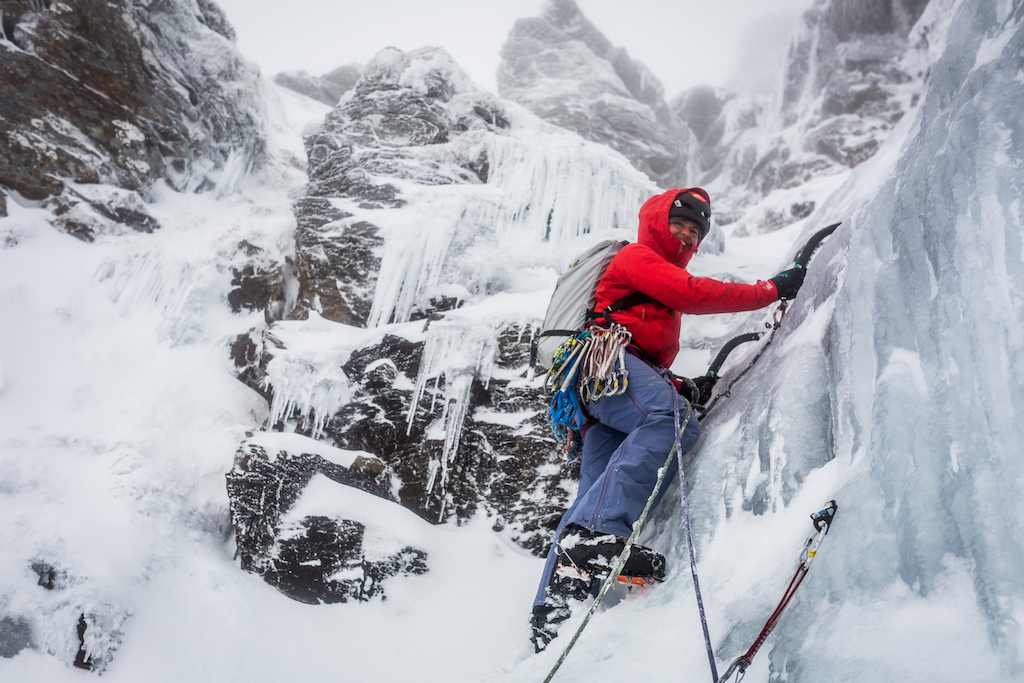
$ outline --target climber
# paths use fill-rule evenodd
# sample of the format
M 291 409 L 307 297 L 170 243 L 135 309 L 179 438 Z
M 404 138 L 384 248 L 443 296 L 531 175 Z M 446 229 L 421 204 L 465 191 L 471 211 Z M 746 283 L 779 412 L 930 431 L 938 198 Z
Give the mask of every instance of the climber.
M 654 488 L 658 473 L 675 441 L 674 396 L 676 391 L 691 402 L 697 401 L 698 390 L 691 380 L 675 378 L 668 369 L 678 355 L 681 315 L 751 311 L 795 295 L 803 280 L 803 269 L 795 268 L 755 284 L 729 283 L 691 276 L 685 269 L 710 229 L 710 198 L 702 188 L 674 189 L 648 199 L 639 212 L 638 243 L 628 244 L 615 255 L 596 288 L 595 325 L 607 323 L 606 310 L 633 335 L 625 360 L 629 380 L 625 393 L 584 404 L 588 420 L 581 430 L 583 445 L 578 496 L 559 522 L 533 606 L 531 639 L 538 653 L 556 636 L 556 625 L 570 616 L 567 599 L 585 599 L 602 570 L 607 575 Z M 665 558 L 651 549 L 634 544 L 621 574 L 661 581 L 665 574 Z M 681 452 L 689 451 L 700 435 L 696 414 L 691 413 L 680 439 Z M 617 310 L 614 304 L 631 295 L 645 298 L 645 302 Z M 676 460 L 666 478 L 675 476 Z

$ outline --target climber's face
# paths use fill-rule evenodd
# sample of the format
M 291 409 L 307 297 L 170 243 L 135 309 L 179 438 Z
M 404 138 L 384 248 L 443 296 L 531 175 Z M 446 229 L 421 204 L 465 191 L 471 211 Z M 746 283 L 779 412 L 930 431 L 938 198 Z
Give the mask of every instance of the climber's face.
M 682 242 L 684 247 L 694 246 L 698 245 L 700 234 L 699 228 L 695 222 L 688 220 L 684 220 L 675 219 L 669 223 L 669 231 L 674 238 Z

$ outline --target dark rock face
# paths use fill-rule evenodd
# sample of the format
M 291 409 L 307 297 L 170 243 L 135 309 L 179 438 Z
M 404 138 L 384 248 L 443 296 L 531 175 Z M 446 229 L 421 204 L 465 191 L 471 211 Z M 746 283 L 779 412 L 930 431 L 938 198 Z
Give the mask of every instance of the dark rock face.
M 661 83 L 641 64 L 631 59 L 623 48 L 616 48 L 582 13 L 574 0 L 548 0 L 538 18 L 518 19 L 501 51 L 502 62 L 498 72 L 498 88 L 501 95 L 524 106 L 545 120 L 578 133 L 587 139 L 607 145 L 623 154 L 637 168 L 662 187 L 684 187 L 687 181 L 692 141 L 690 131 L 666 103 Z
M 539 554 L 546 551 L 550 536 L 569 500 L 564 480 L 576 475 L 560 468 L 561 459 L 539 406 L 544 402 L 539 389 L 513 387 L 511 380 L 491 378 L 486 384 L 479 378 L 473 378 L 465 407 L 466 420 L 456 452 L 445 455 L 445 441 L 428 438 L 427 431 L 440 418 L 434 400 L 447 406 L 446 385 L 452 378 L 440 376 L 430 398 L 424 395 L 410 424 L 406 417 L 414 391 L 395 387 L 400 374 L 410 377 L 422 371 L 424 345 L 387 335 L 380 344 L 361 350 L 344 366 L 345 373 L 359 387 L 354 397 L 323 429 L 342 448 L 366 450 L 380 455 L 401 482 L 399 502 L 433 524 L 452 519 L 463 520 L 485 511 L 499 528 L 511 527 L 513 539 Z M 508 374 L 525 374 L 529 356 L 530 330 L 512 326 L 499 333 L 494 365 Z M 521 414 L 522 420 L 513 426 L 495 416 Z
M 237 252 L 245 257 L 245 263 L 233 269 L 232 289 L 228 296 L 228 300 L 233 312 L 263 310 L 267 324 L 282 319 L 291 311 L 295 304 L 295 296 L 288 294 L 289 283 L 297 280 L 297 271 L 290 257 L 286 257 L 283 265 L 270 259 L 262 248 L 243 240 L 237 247 Z
M 178 190 L 204 189 L 215 186 L 219 170 L 231 154 L 239 154 L 256 164 L 263 146 L 255 94 L 256 73 L 243 61 L 225 37 L 234 33 L 220 10 L 209 0 L 200 1 L 197 15 L 186 2 L 167 0 L 157 3 L 111 3 L 89 0 L 73 4 L 6 0 L 0 4 L 4 37 L 12 44 L 0 50 L 0 183 L 34 201 L 63 194 L 66 180 L 87 185 L 101 183 L 144 194 L 157 179 L 165 179 Z M 65 206 L 81 206 L 83 215 L 60 223 L 63 229 L 89 240 L 102 219 L 134 229 L 151 230 L 156 224 L 136 207 L 110 206 L 107 212 L 69 191 L 60 198 Z
M 5 194 L 0 189 L 0 217 L 5 217 L 8 215 L 7 210 L 7 198 Z
M 356 64 L 342 66 L 322 76 L 313 76 L 304 71 L 279 73 L 273 77 L 274 82 L 281 86 L 322 102 L 333 107 L 337 105 L 342 95 L 351 89 L 362 75 L 363 66 Z
M 256 330 L 252 330 L 247 334 L 239 334 L 231 345 L 230 352 L 239 380 L 265 397 L 270 402 L 271 397 L 264 382 L 267 375 L 267 365 L 273 356 L 264 350 L 264 335 Z
M 299 287 L 297 304 L 290 316 L 295 319 L 306 319 L 309 310 L 315 310 L 325 318 L 355 326 L 364 326 L 369 316 L 380 259 L 377 252 L 384 245 L 376 227 L 366 221 L 350 221 L 351 215 L 335 209 L 326 198 L 306 197 L 295 203 L 294 209 L 297 221 L 296 236 L 296 263 Z
M 88 186 L 79 191 L 67 187 L 62 194 L 46 199 L 45 205 L 52 210 L 54 217 L 52 223 L 60 229 L 86 242 L 92 242 L 98 234 L 121 234 L 132 231 L 150 233 L 159 228 L 158 222 L 148 213 L 145 204 L 136 192 L 102 185 Z
M 282 451 L 271 457 L 258 445 L 246 443 L 236 455 L 235 467 L 227 474 L 227 486 L 238 551 L 243 569 L 259 573 L 266 581 L 294 599 L 312 604 L 366 600 L 383 594 L 383 581 L 399 573 L 421 574 L 427 571 L 427 554 L 408 546 L 388 558 L 368 560 L 363 550 L 364 525 L 358 521 L 314 515 L 291 521 L 287 515 L 314 476 L 321 474 L 338 483 L 360 489 L 386 499 L 391 499 L 391 480 L 385 464 L 376 458 L 357 457 L 348 469 L 312 453 L 295 454 Z

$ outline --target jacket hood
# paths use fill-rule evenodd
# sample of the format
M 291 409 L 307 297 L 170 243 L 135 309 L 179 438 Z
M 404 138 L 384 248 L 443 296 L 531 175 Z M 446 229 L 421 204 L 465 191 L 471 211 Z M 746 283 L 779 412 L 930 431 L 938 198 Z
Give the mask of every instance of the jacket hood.
M 668 217 L 672 202 L 683 189 L 672 189 L 648 199 L 641 208 L 639 214 L 638 243 L 647 246 L 671 263 L 684 269 L 698 249 L 694 246 L 684 248 L 682 242 L 674 238 L 669 231 Z

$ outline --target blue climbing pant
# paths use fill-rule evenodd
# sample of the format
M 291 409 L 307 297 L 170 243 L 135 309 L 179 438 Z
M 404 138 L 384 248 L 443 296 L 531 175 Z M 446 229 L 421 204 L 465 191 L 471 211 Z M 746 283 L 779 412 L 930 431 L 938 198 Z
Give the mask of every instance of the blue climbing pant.
M 632 533 L 632 525 L 640 516 L 658 478 L 658 474 L 675 442 L 674 397 L 678 400 L 681 421 L 686 417 L 686 404 L 671 382 L 637 357 L 627 353 L 628 386 L 623 394 L 605 397 L 586 405 L 586 410 L 597 423 L 587 430 L 584 439 L 579 486 L 576 499 L 562 517 L 553 537 L 556 542 L 564 526 L 574 523 L 594 531 L 626 538 Z M 554 541 L 548 555 L 534 605 L 543 604 L 556 565 L 556 550 Z M 679 441 L 682 453 L 689 451 L 698 439 L 700 430 L 696 416 L 692 412 Z M 655 507 L 669 488 L 668 484 L 677 472 L 677 459 L 673 458 L 656 502 Z

